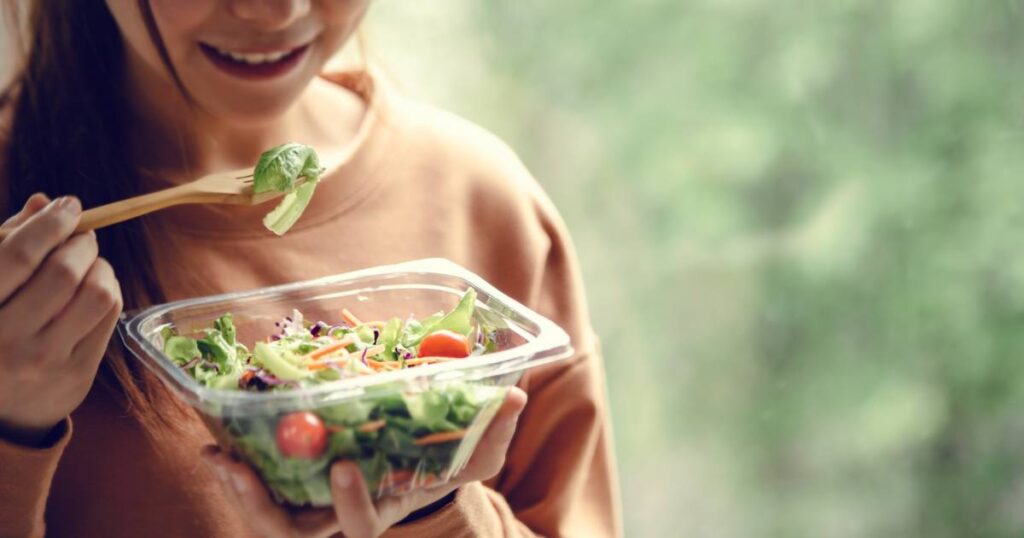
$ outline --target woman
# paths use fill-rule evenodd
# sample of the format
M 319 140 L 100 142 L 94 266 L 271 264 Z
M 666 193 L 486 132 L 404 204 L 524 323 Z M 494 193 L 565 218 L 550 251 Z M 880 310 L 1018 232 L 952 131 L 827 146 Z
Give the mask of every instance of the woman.
M 106 0 L 38 0 L 32 3 L 25 65 L 3 98 L 4 159 L 0 195 L 9 234 L 0 245 L 0 402 L 0 535 L 25 536 L 348 536 L 563 535 L 596 536 L 618 534 L 619 520 L 601 361 L 590 329 L 574 254 L 558 214 L 516 157 L 495 138 L 460 119 L 401 98 L 365 71 L 320 75 L 325 62 L 353 35 L 367 8 L 367 0 Z M 217 450 L 202 424 L 110 339 L 121 308 L 268 285 L 427 256 L 445 257 L 465 265 L 521 301 L 562 324 L 579 352 L 571 360 L 528 374 L 508 398 L 468 466 L 452 484 L 372 503 L 355 467 L 342 461 L 331 467 L 333 510 L 289 512 L 275 505 L 251 469 Z M 304 217 L 280 239 L 261 229 L 265 207 L 182 206 L 92 233 L 73 234 L 82 209 L 223 170 L 251 166 L 263 150 L 286 141 L 299 141 L 327 153 L 350 150 L 348 161 L 322 182 Z

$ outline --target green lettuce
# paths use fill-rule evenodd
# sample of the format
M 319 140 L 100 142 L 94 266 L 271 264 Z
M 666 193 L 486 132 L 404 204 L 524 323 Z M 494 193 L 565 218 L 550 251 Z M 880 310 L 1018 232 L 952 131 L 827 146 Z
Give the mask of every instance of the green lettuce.
M 214 321 L 214 327 L 223 337 L 226 343 L 233 346 L 237 343 L 236 336 L 236 330 L 233 323 L 232 314 L 228 313 Z
M 412 348 L 419 344 L 421 340 L 430 334 L 442 330 L 449 330 L 464 335 L 469 335 L 473 328 L 472 321 L 477 294 L 473 288 L 469 288 L 462 297 L 454 309 L 446 314 L 436 314 L 428 317 L 418 323 L 412 320 L 406 325 L 405 334 L 401 340 L 405 347 Z
M 391 354 L 391 358 L 398 359 L 396 346 L 399 344 L 399 339 L 402 329 L 403 324 L 401 319 L 396 317 L 389 320 L 382 329 L 380 335 L 379 342 Z
M 163 353 L 180 366 L 184 366 L 198 356 L 204 360 L 190 366 L 190 373 L 202 385 L 219 389 L 228 389 L 237 388 L 238 381 L 244 368 L 244 359 L 248 354 L 247 348 L 236 340 L 236 330 L 229 313 L 214 321 L 214 328 L 206 330 L 205 336 L 199 340 L 188 337 L 176 335 L 171 331 L 163 335 L 165 339 Z
M 313 195 L 317 184 L 317 180 L 310 180 L 292 191 L 286 194 L 278 206 L 264 217 L 263 222 L 266 227 L 277 235 L 282 235 L 290 229 L 306 209 Z
M 424 428 L 431 431 L 449 431 L 457 428 L 446 419 L 451 408 L 449 399 L 446 393 L 439 391 L 427 391 L 422 393 L 410 394 L 403 394 L 403 400 L 412 419 Z
M 253 360 L 275 376 L 284 380 L 298 380 L 306 378 L 310 376 L 310 372 L 296 366 L 297 359 L 289 350 L 277 349 L 263 342 L 258 342 L 253 349 Z
M 287 143 L 271 149 L 262 154 L 254 170 L 253 179 L 253 191 L 257 194 L 273 191 L 287 192 L 293 189 L 299 176 L 316 181 L 322 171 L 316 152 L 308 146 L 296 143 Z
M 165 341 L 163 351 L 166 356 L 181 366 L 194 358 L 200 356 L 200 351 L 195 340 L 191 338 L 180 336 L 169 336 Z
M 283 235 L 299 218 L 310 202 L 320 177 L 324 170 L 320 165 L 316 152 L 308 146 L 296 143 L 287 143 L 271 149 L 261 155 L 253 174 L 253 192 L 257 194 L 274 191 L 285 193 L 282 200 L 263 220 L 264 225 L 277 235 Z M 299 182 L 299 178 L 305 178 L 304 182 Z

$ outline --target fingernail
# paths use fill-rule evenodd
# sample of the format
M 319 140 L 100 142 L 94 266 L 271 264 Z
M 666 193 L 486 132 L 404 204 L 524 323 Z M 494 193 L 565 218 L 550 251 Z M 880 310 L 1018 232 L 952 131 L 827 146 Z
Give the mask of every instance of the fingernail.
M 82 208 L 79 199 L 73 196 L 65 196 L 58 199 L 54 202 L 57 208 L 74 215 L 80 213 Z
M 39 201 L 44 202 L 44 206 L 52 201 L 42 193 L 35 193 L 27 200 L 25 204 L 25 208 L 28 208 L 35 200 L 37 207 Z
M 334 481 L 337 486 L 341 488 L 347 488 L 351 484 L 352 480 L 352 475 L 350 470 L 344 467 L 337 467 L 334 471 Z
M 243 494 L 247 491 L 248 485 L 245 480 L 242 476 L 234 473 L 231 477 L 232 482 L 235 489 L 238 493 Z

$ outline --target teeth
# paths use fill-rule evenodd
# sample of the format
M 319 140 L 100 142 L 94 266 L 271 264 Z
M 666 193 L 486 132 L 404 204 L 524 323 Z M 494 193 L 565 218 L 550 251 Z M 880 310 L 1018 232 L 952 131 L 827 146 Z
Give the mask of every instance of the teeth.
M 217 48 L 217 52 L 236 61 L 256 65 L 266 63 L 270 63 L 278 61 L 292 52 L 291 50 L 285 51 L 280 51 L 268 53 L 240 53 Z

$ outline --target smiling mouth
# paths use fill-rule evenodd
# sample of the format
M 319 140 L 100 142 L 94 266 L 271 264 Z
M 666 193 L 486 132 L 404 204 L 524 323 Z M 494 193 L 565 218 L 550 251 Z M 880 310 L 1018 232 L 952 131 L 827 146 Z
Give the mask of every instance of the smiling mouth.
M 265 79 L 280 76 L 290 71 L 303 58 L 310 47 L 309 43 L 295 48 L 265 52 L 242 52 L 225 49 L 204 43 L 199 43 L 201 49 L 206 57 L 220 70 L 230 75 L 242 78 L 253 79 Z

